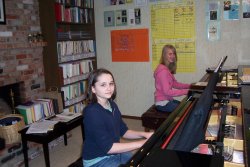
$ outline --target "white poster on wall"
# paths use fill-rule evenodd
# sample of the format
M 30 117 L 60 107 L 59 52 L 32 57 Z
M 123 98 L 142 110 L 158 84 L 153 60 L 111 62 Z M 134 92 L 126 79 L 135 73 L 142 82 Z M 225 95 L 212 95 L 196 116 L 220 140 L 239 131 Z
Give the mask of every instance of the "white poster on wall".
M 146 6 L 148 2 L 148 0 L 135 0 L 135 6 Z
M 243 18 L 250 18 L 250 1 L 248 0 L 242 0 L 242 6 Z

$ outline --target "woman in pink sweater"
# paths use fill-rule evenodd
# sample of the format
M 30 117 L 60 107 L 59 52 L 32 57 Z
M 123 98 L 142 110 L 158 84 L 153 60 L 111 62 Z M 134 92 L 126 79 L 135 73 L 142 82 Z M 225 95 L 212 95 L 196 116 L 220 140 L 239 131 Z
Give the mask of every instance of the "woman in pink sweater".
M 177 56 L 175 47 L 171 45 L 165 45 L 162 50 L 162 57 L 161 55 L 160 63 L 156 69 L 154 73 L 155 83 L 155 102 L 156 108 L 158 111 L 165 112 L 172 112 L 179 105 L 180 101 L 174 99 L 174 97 L 179 96 L 185 95 L 188 93 L 188 89 L 190 86 L 190 84 L 186 84 L 178 82 L 175 78 L 174 75 L 176 71 L 177 63 Z

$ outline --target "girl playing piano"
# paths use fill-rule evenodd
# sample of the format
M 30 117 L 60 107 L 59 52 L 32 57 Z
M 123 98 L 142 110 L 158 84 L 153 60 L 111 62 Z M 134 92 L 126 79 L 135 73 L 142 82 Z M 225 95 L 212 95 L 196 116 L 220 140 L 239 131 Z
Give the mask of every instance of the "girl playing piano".
M 152 134 L 152 132 L 146 132 L 130 130 L 122 120 L 120 111 L 117 105 L 113 100 L 115 99 L 116 95 L 116 87 L 114 79 L 112 73 L 105 69 L 98 69 L 91 72 L 88 82 L 88 96 L 90 100 L 90 104 L 84 109 L 84 121 L 85 139 L 83 147 L 83 161 L 84 167 L 95 167 L 99 166 L 116 167 L 127 162 L 132 156 L 131 151 L 140 148 L 147 140 Z M 141 138 L 143 140 L 138 140 L 130 142 L 120 142 L 120 137 L 131 139 L 137 139 Z

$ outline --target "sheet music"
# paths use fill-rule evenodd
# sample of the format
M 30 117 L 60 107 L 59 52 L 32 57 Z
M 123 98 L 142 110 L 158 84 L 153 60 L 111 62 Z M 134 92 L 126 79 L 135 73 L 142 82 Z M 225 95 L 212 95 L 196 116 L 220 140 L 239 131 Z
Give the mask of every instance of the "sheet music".
M 240 84 L 248 84 L 246 85 L 250 84 L 250 67 L 243 67 L 241 70 L 240 74 L 239 72 L 239 79 L 241 80 Z
M 243 68 L 243 75 L 250 75 L 250 68 L 246 67 L 247 68 Z
M 32 123 L 26 133 L 26 134 L 39 133 L 46 133 L 50 130 L 53 130 L 55 124 L 59 122 L 58 121 L 44 120 L 43 121 Z
M 62 122 L 67 122 L 73 120 L 73 119 L 82 115 L 82 113 L 78 113 L 66 112 L 66 111 L 59 114 L 55 115 L 56 116 L 50 119 L 51 120 Z
M 239 78 L 241 79 L 243 83 L 250 83 L 250 75 L 244 75 L 241 77 Z

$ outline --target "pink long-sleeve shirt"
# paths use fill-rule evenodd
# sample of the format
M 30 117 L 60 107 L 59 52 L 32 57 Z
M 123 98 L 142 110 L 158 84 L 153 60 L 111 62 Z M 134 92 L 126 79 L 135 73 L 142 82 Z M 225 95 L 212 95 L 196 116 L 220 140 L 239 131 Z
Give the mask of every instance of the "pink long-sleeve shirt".
M 157 102 L 167 100 L 173 100 L 173 97 L 185 95 L 188 93 L 188 89 L 190 86 L 190 84 L 186 84 L 178 82 L 175 78 L 174 76 L 166 66 L 162 64 L 159 64 L 154 73 L 155 83 L 155 102 Z

